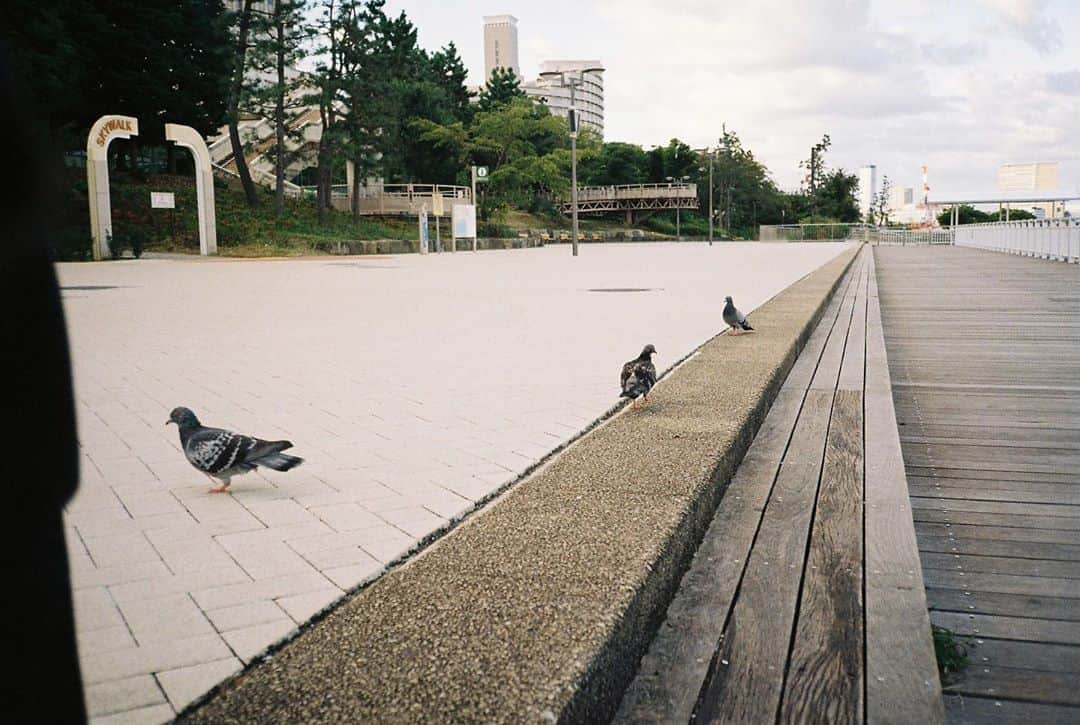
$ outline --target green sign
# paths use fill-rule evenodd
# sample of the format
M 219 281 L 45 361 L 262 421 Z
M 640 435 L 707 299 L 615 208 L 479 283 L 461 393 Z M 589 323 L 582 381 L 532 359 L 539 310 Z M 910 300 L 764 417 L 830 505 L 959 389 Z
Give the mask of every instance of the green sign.
M 488 176 L 488 168 L 485 166 L 478 166 L 475 171 L 476 181 L 486 181 Z

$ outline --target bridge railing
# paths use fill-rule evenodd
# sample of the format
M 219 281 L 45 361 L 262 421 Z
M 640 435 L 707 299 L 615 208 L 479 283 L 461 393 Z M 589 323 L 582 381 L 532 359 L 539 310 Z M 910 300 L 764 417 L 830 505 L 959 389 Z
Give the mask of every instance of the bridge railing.
M 696 198 L 697 194 L 696 184 L 682 183 L 665 183 L 661 184 L 605 185 L 595 186 L 578 186 L 578 202 L 608 200 L 631 200 L 657 198 Z
M 878 227 L 861 223 L 817 223 L 813 224 L 765 225 L 759 226 L 759 241 L 806 241 L 851 240 L 862 241 L 877 245 L 911 245 L 952 244 L 952 232 L 946 229 L 905 229 Z
M 992 223 L 959 225 L 955 231 L 955 245 L 1077 263 L 1080 263 L 1080 218 L 1026 220 Z

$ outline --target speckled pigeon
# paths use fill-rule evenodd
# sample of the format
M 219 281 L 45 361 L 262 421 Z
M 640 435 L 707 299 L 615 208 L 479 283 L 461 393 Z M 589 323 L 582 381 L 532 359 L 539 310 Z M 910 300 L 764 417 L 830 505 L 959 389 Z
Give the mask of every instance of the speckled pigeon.
M 732 296 L 725 296 L 725 305 L 722 315 L 724 321 L 732 330 L 732 334 L 741 334 L 740 330 L 753 331 L 754 328 L 749 324 L 745 315 L 733 305 Z
M 208 476 L 220 480 L 220 485 L 211 489 L 212 493 L 225 492 L 231 482 L 231 477 L 252 471 L 260 465 L 280 471 L 287 471 L 303 462 L 302 458 L 281 453 L 294 445 L 288 440 L 268 441 L 220 429 L 202 426 L 193 411 L 184 407 L 177 407 L 171 411 L 169 419 L 165 424 L 177 423 L 181 442 L 186 458 L 194 467 Z
M 657 381 L 656 369 L 650 357 L 657 352 L 652 344 L 647 344 L 638 357 L 624 364 L 621 371 L 620 382 L 622 391 L 619 397 L 626 397 L 635 400 L 631 407 L 635 408 L 639 406 L 639 396 L 646 401 L 648 393 Z

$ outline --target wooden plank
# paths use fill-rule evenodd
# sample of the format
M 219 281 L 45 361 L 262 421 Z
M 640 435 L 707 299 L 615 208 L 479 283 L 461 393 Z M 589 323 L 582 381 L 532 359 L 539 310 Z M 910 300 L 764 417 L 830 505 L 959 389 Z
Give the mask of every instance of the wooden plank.
M 623 697 L 615 722 L 689 722 L 718 644 L 780 466 L 796 426 L 809 385 L 839 311 L 841 296 L 852 276 L 849 270 L 785 381 L 724 495 L 715 515 L 667 613 L 665 621 L 639 666 L 639 672 Z
M 957 572 L 948 570 L 933 569 L 924 571 L 923 576 L 927 587 L 934 587 L 1018 594 L 1029 594 L 1037 596 L 1063 597 L 1075 599 L 1080 599 L 1080 582 L 1074 579 L 1058 579 L 1046 577 L 1033 577 L 1014 575 Z
M 1056 530 L 1025 528 L 1010 526 L 991 526 L 921 522 L 916 522 L 916 528 L 921 542 L 923 536 L 951 536 L 967 539 L 980 539 L 984 541 L 1001 541 L 1034 542 L 1071 545 L 1078 539 L 1075 533 L 1065 530 Z
M 969 645 L 968 655 L 972 665 L 993 667 L 1000 666 L 1041 671 L 1071 673 L 1080 675 L 1080 647 L 1065 645 L 1055 645 L 980 637 Z
M 1001 667 L 987 668 L 974 667 L 965 672 L 960 681 L 948 687 L 948 692 L 1001 699 L 1008 699 L 1057 705 L 1080 706 L 1080 689 L 1076 685 L 1076 675 L 1071 673 L 1052 673 L 1023 669 Z
M 842 362 L 837 389 L 862 392 L 864 388 L 866 333 L 867 290 L 869 271 L 869 264 L 865 263 L 860 271 L 856 284 L 853 306 L 853 311 Z
M 836 325 L 833 327 L 818 367 L 810 384 L 810 389 L 832 391 L 836 389 L 853 311 L 858 275 L 865 274 L 865 254 L 861 254 L 853 264 L 857 265 L 855 281 L 849 286 L 841 302 Z
M 1041 517 L 1046 519 L 1049 527 L 1069 527 L 1068 521 L 1080 518 L 1080 507 L 1068 505 L 1026 503 L 1017 503 L 971 499 L 942 499 L 931 497 L 920 497 L 912 496 L 912 504 L 913 508 L 937 510 L 945 512 L 967 512 Z
M 954 725 L 982 725 L 986 723 L 994 723 L 1002 725 L 1027 725 L 1033 723 L 1040 725 L 1074 725 L 1080 721 L 1080 708 L 1003 700 L 999 698 L 968 697 L 951 694 L 945 697 L 945 705 L 949 720 Z
M 875 723 L 908 722 L 939 723 L 945 719 L 930 630 L 929 621 L 898 432 L 884 336 L 874 254 L 870 255 L 867 313 L 865 403 L 865 537 L 866 721 Z
M 1076 600 L 1063 597 L 1045 596 L 1037 596 L 1030 593 L 1022 594 L 1008 594 L 970 589 L 956 589 L 933 587 L 927 587 L 927 601 L 932 610 L 951 611 L 966 614 L 985 614 L 1005 616 L 1024 616 L 1045 619 L 1056 619 L 1070 621 L 1080 621 L 1080 608 Z
M 1041 515 L 1026 515 L 975 512 L 945 511 L 934 508 L 913 507 L 913 513 L 916 522 L 934 522 L 950 524 L 983 525 L 994 527 L 1011 527 L 1073 532 L 1080 531 L 1080 525 L 1076 518 L 1058 517 L 1048 518 Z M 930 499 L 919 499 L 919 501 L 927 501 Z
M 799 609 L 799 615 L 782 703 L 781 721 L 789 722 L 822 719 L 832 722 L 862 723 L 864 714 L 863 687 L 864 672 L 862 590 L 863 407 L 862 391 L 839 389 L 835 396 Z M 849 339 L 859 336 L 855 326 L 866 321 L 855 314 Z
M 977 614 L 967 614 L 954 612 L 934 611 L 931 615 L 931 620 L 934 624 L 948 628 L 957 634 L 1035 642 L 1052 642 L 1071 645 L 1080 645 L 1080 622 Z
M 955 553 L 944 553 L 923 551 L 920 558 L 924 569 L 948 569 L 969 572 L 999 573 L 1014 575 L 1037 576 L 1057 578 L 1080 578 L 1080 562 L 1023 558 Z
M 922 707 L 926 713 L 921 719 L 941 721 L 940 689 L 927 633 L 929 626 L 904 477 L 882 330 L 881 315 L 876 294 L 876 275 L 872 272 L 871 298 L 868 308 L 866 426 L 866 536 L 867 720 L 898 721 L 906 719 L 909 707 Z M 924 633 L 922 641 L 912 647 L 911 637 L 920 631 Z
M 774 719 L 778 709 L 798 594 L 800 572 L 804 564 L 810 521 L 822 464 L 833 395 L 831 391 L 809 390 L 772 493 L 765 510 L 755 544 L 745 570 L 737 599 L 726 624 L 710 673 L 697 706 L 696 719 L 705 721 L 740 722 Z
M 946 499 L 974 498 L 979 500 L 1021 503 L 1036 503 L 1080 506 L 1080 487 L 1050 484 L 1052 490 L 1031 490 L 1032 484 L 1024 484 L 1009 486 L 984 482 L 977 486 L 955 486 L 943 479 L 931 479 L 933 483 L 924 485 L 917 483 L 913 477 L 909 477 L 909 489 L 912 496 Z
M 1068 543 L 1052 543 L 1021 541 L 998 540 L 974 537 L 970 538 L 944 535 L 938 536 L 926 534 L 918 536 L 920 551 L 956 554 L 977 554 L 981 556 L 1005 556 L 1023 559 L 1070 562 L 1080 566 L 1080 545 Z
M 1012 476 L 1000 471 L 991 471 L 956 468 L 945 466 L 938 466 L 930 467 L 907 465 L 908 476 L 933 477 L 947 479 L 956 478 L 968 480 L 999 481 L 1014 481 L 1042 483 L 1080 484 L 1080 479 L 1077 475 L 1060 472 L 1047 474 L 1043 473 L 1035 473 Z

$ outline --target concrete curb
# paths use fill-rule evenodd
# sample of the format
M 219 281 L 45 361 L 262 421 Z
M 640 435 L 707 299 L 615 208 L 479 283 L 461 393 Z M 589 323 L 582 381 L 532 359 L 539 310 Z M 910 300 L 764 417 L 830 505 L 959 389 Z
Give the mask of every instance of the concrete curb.
M 646 649 L 730 479 L 833 291 L 858 250 L 845 252 L 774 297 L 751 315 L 759 332 L 744 337 L 715 336 L 656 387 L 645 410 L 613 417 L 416 557 L 366 587 L 264 661 L 222 687 L 204 704 L 183 716 L 193 721 L 312 720 L 496 720 L 592 721 L 611 718 Z

